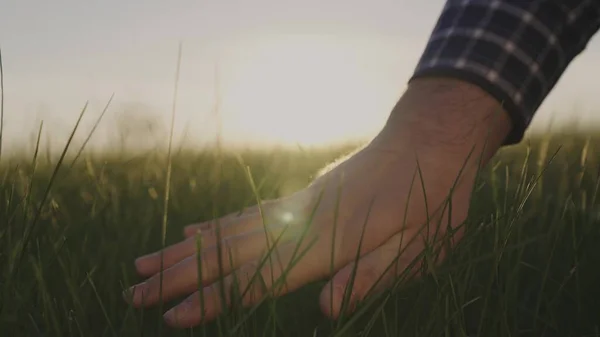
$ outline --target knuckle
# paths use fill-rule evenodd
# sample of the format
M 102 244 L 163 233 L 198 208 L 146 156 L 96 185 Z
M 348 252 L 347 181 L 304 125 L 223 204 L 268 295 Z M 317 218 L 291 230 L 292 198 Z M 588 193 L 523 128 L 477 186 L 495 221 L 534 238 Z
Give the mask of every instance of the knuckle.
M 360 274 L 356 276 L 356 278 L 354 282 L 354 286 L 353 293 L 360 293 L 360 294 L 368 292 L 379 280 L 383 274 L 378 270 L 372 266 L 368 266 L 361 270 Z

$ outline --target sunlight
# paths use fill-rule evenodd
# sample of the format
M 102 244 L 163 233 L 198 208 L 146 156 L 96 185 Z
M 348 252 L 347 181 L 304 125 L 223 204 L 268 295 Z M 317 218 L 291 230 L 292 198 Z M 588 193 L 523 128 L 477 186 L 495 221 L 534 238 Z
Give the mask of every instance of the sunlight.
M 246 41 L 227 58 L 227 67 L 223 72 L 225 77 L 221 96 L 224 134 L 245 141 L 285 144 L 317 145 L 365 138 L 377 131 L 387 116 L 389 101 L 386 97 L 391 88 L 385 86 L 385 81 L 371 65 L 373 61 L 355 45 L 330 37 L 294 35 L 283 37 L 272 36 L 258 40 Z
M 282 214 L 282 221 L 285 223 L 290 223 L 294 218 L 293 214 L 290 212 L 284 212 L 286 213 Z

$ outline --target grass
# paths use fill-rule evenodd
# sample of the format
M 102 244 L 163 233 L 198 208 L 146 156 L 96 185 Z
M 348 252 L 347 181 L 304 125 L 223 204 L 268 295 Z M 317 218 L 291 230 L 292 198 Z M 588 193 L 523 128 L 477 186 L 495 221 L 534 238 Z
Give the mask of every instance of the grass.
M 0 330 L 3 336 L 338 336 L 600 336 L 600 273 L 594 268 L 600 264 L 600 203 L 598 195 L 600 186 L 600 136 L 587 134 L 556 134 L 527 140 L 518 146 L 503 149 L 482 172 L 473 196 L 464 238 L 439 267 L 429 267 L 427 275 L 417 280 L 401 280 L 388 291 L 372 296 L 359 305 L 356 312 L 331 322 L 320 313 L 317 297 L 326 280 L 317 281 L 281 298 L 268 297 L 256 307 L 244 309 L 235 304 L 214 322 L 191 329 L 177 330 L 167 327 L 162 321 L 163 310 L 177 302 L 161 304 L 156 308 L 135 311 L 123 301 L 122 291 L 141 280 L 134 274 L 133 259 L 182 239 L 182 226 L 229 213 L 264 199 L 278 198 L 306 186 L 322 167 L 341 155 L 350 152 L 355 146 L 326 149 L 223 152 L 219 150 L 196 150 L 173 149 L 171 136 L 167 151 L 91 153 L 83 151 L 92 134 L 75 151 L 70 144 L 87 107 L 86 103 L 61 155 L 40 154 L 41 124 L 35 149 L 29 159 L 22 155 L 8 157 L 2 150 L 4 87 L 0 52 L 0 180 Z M 172 119 L 175 115 L 181 46 L 176 73 Z M 427 247 L 423 257 L 426 262 L 435 258 L 432 247 Z M 101 121 L 112 97 L 95 124 Z
M 431 274 L 417 281 L 406 282 L 359 307 L 357 313 L 332 323 L 319 312 L 318 295 L 326 280 L 319 281 L 278 299 L 269 298 L 256 308 L 233 308 L 215 322 L 189 330 L 174 330 L 162 324 L 162 312 L 157 308 L 136 311 L 124 302 L 120 292 L 140 280 L 134 273 L 133 260 L 138 256 L 166 245 L 182 240 L 182 226 L 255 204 L 256 197 L 267 199 L 283 196 L 308 184 L 321 167 L 353 147 L 321 150 L 245 151 L 236 154 L 176 149 L 169 157 L 162 152 L 103 154 L 76 153 L 79 158 L 73 165 L 67 152 L 60 164 L 55 157 L 43 158 L 37 148 L 32 158 L 5 157 L 0 173 L 0 330 L 3 336 L 464 336 L 600 336 L 600 272 L 596 269 L 600 262 L 600 203 L 598 195 L 600 167 L 599 137 L 566 134 L 530 140 L 502 150 L 483 171 L 472 202 L 466 234 L 459 247 Z M 165 204 L 167 167 L 169 159 L 171 174 L 168 203 Z M 247 166 L 241 166 L 237 154 Z

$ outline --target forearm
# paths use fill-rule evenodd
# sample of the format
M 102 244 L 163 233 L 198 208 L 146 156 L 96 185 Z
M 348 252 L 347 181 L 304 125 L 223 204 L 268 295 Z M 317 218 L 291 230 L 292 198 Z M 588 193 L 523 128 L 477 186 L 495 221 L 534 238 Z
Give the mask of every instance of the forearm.
M 561 1 L 480 0 L 460 1 L 448 0 L 424 50 L 406 91 L 392 112 L 386 126 L 376 140 L 380 144 L 390 144 L 402 148 L 409 147 L 423 158 L 443 158 L 451 163 L 468 155 L 485 164 L 501 146 L 518 143 L 522 138 L 536 111 L 572 60 L 580 53 L 600 26 L 600 2 L 583 0 Z
M 600 26 L 600 2 L 584 0 L 555 1 L 537 0 L 526 1 L 518 0 L 470 0 L 464 1 L 448 0 L 442 12 L 417 65 L 412 79 L 428 77 L 451 77 L 477 85 L 499 101 L 511 118 L 513 127 L 504 144 L 508 145 L 520 142 L 538 109 L 574 58 L 584 50 L 588 42 Z

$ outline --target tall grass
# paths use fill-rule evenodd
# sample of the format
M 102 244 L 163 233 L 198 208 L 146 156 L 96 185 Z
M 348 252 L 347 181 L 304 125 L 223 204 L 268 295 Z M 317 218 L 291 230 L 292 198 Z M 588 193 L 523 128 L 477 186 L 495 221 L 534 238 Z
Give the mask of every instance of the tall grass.
M 85 104 L 58 159 L 40 160 L 40 141 L 43 128 L 41 124 L 32 157 L 3 155 L 0 170 L 0 335 L 5 336 L 407 336 L 600 336 L 600 273 L 596 269 L 600 262 L 600 202 L 597 197 L 600 184 L 600 135 L 564 134 L 529 139 L 518 146 L 503 149 L 481 173 L 475 189 L 464 238 L 439 266 L 434 264 L 440 249 L 430 245 L 409 267 L 428 272 L 421 278 L 412 279 L 408 270 L 386 291 L 371 294 L 357 306 L 356 312 L 332 322 L 319 313 L 318 294 L 326 280 L 317 281 L 279 299 L 274 296 L 284 286 L 286 274 L 308 249 L 296 249 L 291 264 L 255 308 L 243 308 L 238 302 L 250 288 L 228 295 L 222 276 L 219 281 L 222 301 L 230 297 L 233 303 L 217 320 L 192 329 L 176 330 L 163 325 L 163 310 L 177 302 L 162 303 L 156 308 L 135 310 L 122 299 L 122 291 L 139 281 L 134 273 L 133 260 L 138 256 L 181 240 L 183 225 L 212 218 L 286 195 L 307 185 L 332 160 L 355 149 L 355 145 L 328 149 L 223 151 L 219 141 L 216 150 L 172 149 L 172 127 L 167 151 L 130 152 L 120 149 L 103 153 L 85 152 L 85 147 L 112 101 L 112 95 L 80 149 L 71 155 L 71 143 L 86 109 Z M 273 262 L 273 251 L 283 234 L 273 238 L 264 224 L 269 249 L 259 265 Z M 2 135 L 4 79 L 0 79 L 0 145 Z M 299 234 L 302 242 L 312 222 L 312 214 Z M 351 289 L 346 290 L 341 311 L 348 306 Z M 172 118 L 175 118 L 177 89 L 175 85 Z M 174 82 L 178 82 L 181 48 Z M 220 269 L 227 263 L 220 254 Z M 198 236 L 197 247 L 202 249 L 202 239 Z
M 160 324 L 162 313 L 158 308 L 135 310 L 124 303 L 120 292 L 138 281 L 131 264 L 135 257 L 160 248 L 164 244 L 179 242 L 183 225 L 235 211 L 264 199 L 276 198 L 289 193 L 291 181 L 297 189 L 307 184 L 321 167 L 352 148 L 300 151 L 223 153 L 219 167 L 215 167 L 217 152 L 182 150 L 171 154 L 171 186 L 167 189 L 166 156 L 158 151 L 140 155 L 133 153 L 116 156 L 83 154 L 72 167 L 22 158 L 7 159 L 1 169 L 0 210 L 2 225 L 0 229 L 0 331 L 9 336 L 179 336 L 202 335 L 211 336 L 463 336 L 467 335 L 490 336 L 598 336 L 600 310 L 598 285 L 600 274 L 596 268 L 600 260 L 597 244 L 600 240 L 599 159 L 598 138 L 563 135 L 555 138 L 531 139 L 518 146 L 502 150 L 483 171 L 474 196 L 464 238 L 440 267 L 423 278 L 399 283 L 389 291 L 369 297 L 354 314 L 332 323 L 319 313 L 317 295 L 326 280 L 316 282 L 282 298 L 268 298 L 257 307 L 244 309 L 235 306 L 216 321 L 190 330 L 174 330 Z M 170 190 L 168 202 L 168 225 L 164 233 L 163 213 L 166 189 Z

